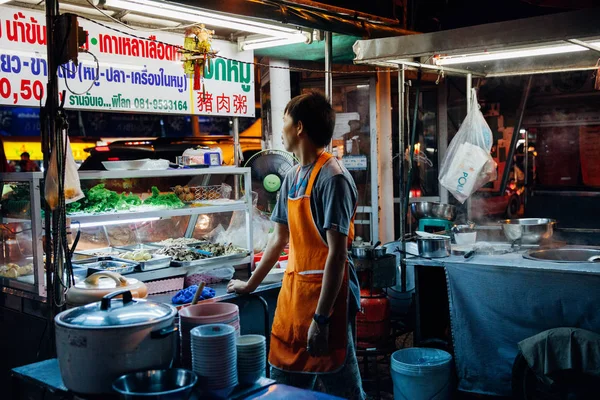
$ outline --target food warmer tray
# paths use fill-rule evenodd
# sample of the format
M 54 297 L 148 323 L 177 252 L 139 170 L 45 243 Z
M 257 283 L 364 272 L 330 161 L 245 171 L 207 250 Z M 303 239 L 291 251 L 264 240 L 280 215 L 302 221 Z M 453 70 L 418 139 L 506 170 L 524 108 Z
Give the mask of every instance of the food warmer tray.
M 138 251 L 146 251 L 152 254 L 158 250 L 163 247 L 155 244 L 134 244 L 136 245 L 120 246 L 115 246 L 114 248 L 121 251 L 125 252 Z
M 140 261 L 124 259 L 117 257 L 111 257 L 115 261 L 133 263 L 137 264 L 139 266 L 139 270 L 144 271 L 142 272 L 156 270 L 169 267 L 171 263 L 172 258 L 169 256 L 152 254 L 152 259 L 147 261 Z M 157 248 L 153 250 L 158 250 Z
M 130 261 L 117 261 L 111 258 L 110 260 L 103 260 L 95 262 L 91 262 L 77 263 L 73 264 L 74 267 L 88 268 L 88 276 L 94 273 L 107 271 L 114 272 L 118 273 L 122 275 L 126 274 L 133 273 L 138 264 Z
M 72 261 L 79 263 L 95 262 L 103 260 L 110 260 L 114 256 L 118 255 L 119 251 L 115 248 L 111 247 L 105 247 L 107 248 L 102 248 L 86 250 L 75 251 L 72 257 Z M 106 253 L 106 255 L 101 256 L 97 256 L 96 253 Z
M 192 267 L 213 264 L 219 262 L 225 262 L 229 261 L 240 260 L 248 256 L 250 252 L 245 252 L 243 253 L 231 254 L 223 256 L 213 257 L 190 261 L 183 261 L 171 260 L 171 267 Z
M 198 240 L 196 241 L 184 244 L 181 244 L 181 246 L 188 246 L 192 247 L 196 245 L 204 244 L 209 243 L 207 240 Z M 149 246 L 157 247 L 159 248 L 163 248 L 169 246 L 173 246 L 171 245 L 162 244 L 159 242 L 153 242 L 146 244 Z

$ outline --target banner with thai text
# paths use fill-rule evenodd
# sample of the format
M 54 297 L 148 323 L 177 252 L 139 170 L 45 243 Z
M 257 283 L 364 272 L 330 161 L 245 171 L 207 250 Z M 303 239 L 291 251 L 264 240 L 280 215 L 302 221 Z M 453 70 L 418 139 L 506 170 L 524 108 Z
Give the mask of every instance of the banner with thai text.
M 103 22 L 107 26 L 127 33 L 121 33 L 78 17 L 79 23 L 88 34 L 88 39 L 85 47 L 97 58 L 98 64 L 91 54 L 80 53 L 77 67 L 71 62 L 58 69 L 60 91 L 66 90 L 65 107 L 70 109 L 150 113 L 253 117 L 255 113 L 253 51 L 239 52 L 236 44 L 218 40 L 213 40 L 213 49 L 218 51 L 216 58 L 208 60 L 203 82 L 205 92 L 193 90 L 193 80 L 185 75 L 181 62 L 182 54 L 177 50 L 184 42 L 183 35 L 161 32 L 145 32 Z M 0 5 L 0 105 L 39 106 L 44 103 L 47 78 L 46 46 L 47 36 L 45 24 L 45 16 L 42 12 Z

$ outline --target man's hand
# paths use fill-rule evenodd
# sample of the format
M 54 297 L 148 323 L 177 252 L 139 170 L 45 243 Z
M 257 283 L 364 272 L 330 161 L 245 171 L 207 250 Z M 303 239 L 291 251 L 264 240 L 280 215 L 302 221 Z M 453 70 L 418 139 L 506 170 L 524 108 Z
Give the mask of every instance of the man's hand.
M 247 294 L 252 292 L 253 290 L 248 284 L 248 282 L 240 281 L 242 280 L 233 279 L 228 283 L 227 290 L 229 292 L 234 292 L 238 294 Z
M 327 354 L 329 349 L 328 341 L 329 333 L 329 325 L 319 325 L 313 320 L 309 329 L 308 334 L 307 349 L 308 353 L 312 356 L 321 356 Z

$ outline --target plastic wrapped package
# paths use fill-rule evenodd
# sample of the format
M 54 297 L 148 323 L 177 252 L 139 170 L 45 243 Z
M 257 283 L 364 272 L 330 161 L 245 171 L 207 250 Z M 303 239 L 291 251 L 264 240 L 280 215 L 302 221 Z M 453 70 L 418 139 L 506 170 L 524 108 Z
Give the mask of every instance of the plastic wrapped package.
M 229 243 L 241 248 L 247 248 L 246 214 L 242 211 L 237 211 L 233 213 L 229 226 L 226 230 L 220 225 L 211 232 L 210 236 L 213 242 L 220 243 Z M 256 253 L 263 251 L 268 243 L 269 235 L 273 229 L 273 223 L 266 215 L 256 208 L 253 209 L 253 216 L 251 224 L 253 231 L 253 251 Z
M 475 192 L 485 184 L 497 178 L 496 165 L 490 154 L 493 140 L 493 135 L 479 108 L 474 88 L 471 93 L 470 110 L 455 136 L 448 147 L 446 154 L 440 168 L 439 181 L 459 201 L 463 203 Z
M 65 167 L 64 190 L 65 204 L 69 204 L 78 200 L 84 197 L 80 184 L 77 165 L 74 160 L 69 139 L 65 132 L 62 132 L 64 137 L 66 153 L 65 156 Z M 58 186 L 58 179 L 59 175 L 57 155 L 56 151 L 52 151 L 51 157 L 45 183 L 45 198 L 52 210 L 55 210 L 59 203 Z

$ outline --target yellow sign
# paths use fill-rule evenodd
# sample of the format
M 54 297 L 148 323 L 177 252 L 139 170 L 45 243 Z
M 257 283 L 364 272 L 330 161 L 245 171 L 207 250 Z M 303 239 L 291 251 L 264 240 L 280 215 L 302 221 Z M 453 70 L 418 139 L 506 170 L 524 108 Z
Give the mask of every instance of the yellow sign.
M 6 157 L 8 161 L 19 160 L 22 153 L 26 152 L 30 154 L 30 160 L 40 161 L 43 160 L 43 155 L 40 142 L 26 142 L 22 141 L 16 142 L 12 142 L 7 138 L 4 139 L 4 149 Z M 95 146 L 91 143 L 71 143 L 71 148 L 75 161 L 84 161 L 90 154 L 83 150 Z

